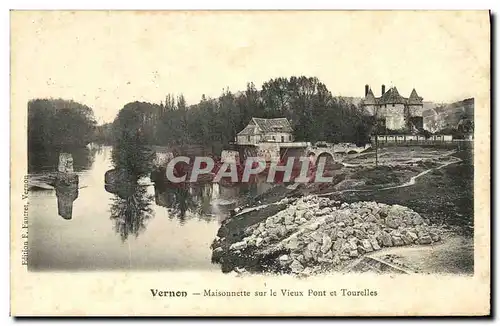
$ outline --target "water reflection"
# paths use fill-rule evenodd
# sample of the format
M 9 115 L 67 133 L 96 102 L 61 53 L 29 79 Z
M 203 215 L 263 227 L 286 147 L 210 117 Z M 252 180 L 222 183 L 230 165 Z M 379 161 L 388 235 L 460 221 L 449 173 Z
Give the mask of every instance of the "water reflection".
M 157 181 L 154 183 L 155 199 L 156 205 L 164 207 L 168 209 L 170 218 L 176 218 L 183 224 L 188 216 L 209 221 L 213 219 L 213 213 L 212 201 L 214 197 L 214 186 L 212 183 L 200 184 L 188 184 L 184 183 L 174 184 L 166 182 Z
M 121 191 L 115 195 L 110 206 L 111 218 L 115 232 L 120 236 L 122 243 L 126 241 L 130 235 L 138 237 L 141 232 L 145 231 L 147 222 L 151 218 L 153 217 L 153 211 L 150 205 L 153 196 L 147 194 L 147 190 L 145 186 L 135 185 L 129 185 L 126 191 Z M 106 187 L 107 191 L 112 193 L 119 188 Z
M 55 149 L 43 149 L 39 150 L 28 150 L 28 173 L 33 174 L 51 172 L 57 170 L 59 162 L 59 157 L 61 153 L 61 150 Z M 66 149 L 63 151 L 72 155 L 74 171 L 77 172 L 88 170 L 92 165 L 95 159 L 96 154 L 100 150 L 100 147 L 82 147 L 80 148 L 74 148 Z
M 159 166 L 153 167 L 153 160 L 156 155 L 150 150 L 134 143 L 123 143 L 113 147 L 112 159 L 114 168 L 106 172 L 104 176 L 106 191 L 115 195 L 111 208 L 111 218 L 114 222 L 114 228 L 124 242 L 131 233 L 137 237 L 146 227 L 146 221 L 154 216 L 151 204 L 166 208 L 169 219 L 177 219 L 182 226 L 190 219 L 204 220 L 208 222 L 218 218 L 219 223 L 229 215 L 231 211 L 250 197 L 256 196 L 268 189 L 270 185 L 262 181 L 248 184 L 219 184 L 208 181 L 196 183 L 173 183 L 167 180 L 165 166 Z M 154 189 L 154 196 L 148 194 L 148 187 Z
M 110 206 L 110 218 L 113 222 L 113 228 L 120 237 L 123 243 L 132 235 L 138 237 L 141 232 L 145 231 L 146 227 L 147 221 L 153 217 L 153 211 L 151 207 L 152 196 L 147 193 L 147 186 L 138 184 L 139 179 L 146 174 L 151 163 L 151 152 L 135 140 L 122 140 L 113 147 L 112 154 L 112 160 L 114 169 L 109 170 L 104 174 L 105 183 L 104 187 L 106 191 L 115 195 Z
M 79 171 L 80 164 L 77 157 L 73 156 L 74 173 L 78 178 L 78 193 L 76 189 L 76 182 L 55 182 L 58 166 L 57 160 L 51 164 L 51 168 L 46 172 L 30 174 L 29 212 L 30 216 L 29 258 L 28 262 L 30 270 L 123 270 L 127 269 L 146 270 L 212 269 L 218 271 L 218 266 L 212 266 L 210 259 L 212 253 L 210 246 L 219 227 L 219 215 L 198 212 L 215 212 L 211 205 L 222 197 L 216 184 L 194 185 L 187 192 L 176 194 L 174 200 L 185 200 L 188 204 L 171 202 L 171 207 L 186 207 L 183 225 L 179 221 L 179 216 L 173 214 L 162 204 L 160 196 L 155 198 L 154 183 L 149 180 L 149 173 L 140 177 L 129 175 L 130 181 L 105 184 L 106 171 L 122 169 L 131 158 L 122 155 L 124 163 L 116 164 L 112 159 L 113 148 L 109 147 L 96 148 L 96 157 L 90 169 Z M 195 202 L 197 206 L 190 206 L 190 200 Z M 67 220 L 63 217 L 73 216 L 71 220 Z M 224 193 L 228 198 L 234 194 Z
M 186 218 L 186 213 L 189 211 L 193 212 L 197 212 L 198 208 L 198 204 L 193 198 L 190 193 L 190 190 L 188 186 L 184 184 L 180 184 L 177 186 L 166 186 L 159 183 L 155 183 L 155 203 L 160 206 L 165 207 L 169 209 L 169 218 L 177 217 L 181 223 L 184 223 Z
M 195 218 L 203 220 L 210 221 L 216 218 L 221 222 L 230 215 L 232 210 L 240 205 L 244 204 L 247 200 L 268 190 L 272 185 L 264 182 L 249 184 L 241 184 L 230 186 L 226 186 L 219 184 L 210 182 L 202 183 L 171 183 L 161 178 L 155 178 L 152 174 L 152 181 L 154 181 L 155 201 L 156 205 L 164 207 L 168 209 L 170 218 L 177 218 L 181 223 L 185 222 L 187 218 Z

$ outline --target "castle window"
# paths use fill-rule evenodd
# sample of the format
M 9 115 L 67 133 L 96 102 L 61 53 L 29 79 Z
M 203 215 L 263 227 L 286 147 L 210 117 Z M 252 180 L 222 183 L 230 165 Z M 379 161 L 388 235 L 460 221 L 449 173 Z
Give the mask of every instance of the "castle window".
M 384 107 L 387 108 L 387 104 L 385 104 Z
M 247 141 L 250 142 L 251 140 L 250 141 L 250 136 L 247 136 Z
M 393 103 L 392 106 L 393 107 L 396 105 Z

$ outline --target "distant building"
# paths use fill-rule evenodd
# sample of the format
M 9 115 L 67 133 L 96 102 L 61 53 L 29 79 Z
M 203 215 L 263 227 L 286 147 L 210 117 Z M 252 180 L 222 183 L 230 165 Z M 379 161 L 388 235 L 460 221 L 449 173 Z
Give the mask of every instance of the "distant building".
M 405 129 L 409 131 L 419 130 L 423 128 L 423 119 L 422 115 L 423 109 L 423 98 L 418 95 L 415 89 L 413 89 L 408 99 L 400 95 L 396 87 L 392 87 L 385 91 L 385 85 L 381 85 L 381 97 L 375 97 L 369 85 L 365 85 L 365 96 L 360 105 L 364 108 L 366 113 L 376 118 L 380 127 L 391 130 L 401 130 Z
M 293 129 L 288 119 L 284 118 L 265 119 L 261 118 L 252 118 L 248 125 L 243 130 L 237 134 L 236 141 L 238 145 L 253 145 L 264 142 L 272 142 L 276 143 L 289 142 L 293 142 Z

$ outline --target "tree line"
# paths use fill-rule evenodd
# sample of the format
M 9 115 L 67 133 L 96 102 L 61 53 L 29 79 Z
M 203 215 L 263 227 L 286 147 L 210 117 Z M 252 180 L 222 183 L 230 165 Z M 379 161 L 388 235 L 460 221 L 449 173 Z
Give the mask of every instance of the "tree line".
M 28 137 L 28 148 L 35 151 L 40 150 L 61 149 L 78 147 L 82 147 L 95 139 L 95 134 L 96 122 L 93 111 L 90 107 L 70 100 L 56 99 L 35 99 L 28 102 L 28 119 L 27 123 Z
M 248 83 L 245 90 L 236 92 L 224 89 L 219 97 L 213 98 L 202 96 L 199 103 L 188 105 L 183 95 L 168 94 L 161 103 L 136 102 L 128 103 L 121 109 L 112 123 L 97 126 L 92 109 L 85 105 L 72 101 L 57 99 L 36 99 L 28 102 L 28 136 L 30 148 L 53 148 L 81 146 L 93 141 L 102 143 L 115 144 L 133 141 L 145 145 L 179 146 L 196 144 L 210 148 L 216 151 L 235 139 L 236 135 L 248 124 L 252 117 L 268 118 L 285 117 L 289 119 L 294 129 L 294 136 L 297 141 L 351 142 L 361 144 L 368 142 L 372 123 L 357 106 L 348 99 L 334 96 L 318 78 L 301 76 L 286 78 L 275 78 L 263 83 L 259 90 L 253 83 Z
M 224 89 L 218 98 L 209 98 L 203 95 L 199 103 L 188 106 L 182 94 L 177 96 L 170 94 L 160 104 L 141 102 L 128 103 L 121 109 L 110 128 L 113 140 L 129 138 L 132 131 L 136 140 L 144 144 L 155 145 L 178 146 L 190 144 L 197 144 L 218 149 L 234 140 L 236 135 L 248 124 L 252 117 L 268 118 L 285 117 L 289 119 L 294 129 L 294 138 L 299 141 L 352 142 L 362 144 L 368 142 L 372 124 L 362 111 L 348 99 L 334 96 L 317 77 L 296 77 L 271 79 L 263 84 L 259 91 L 253 83 L 248 83 L 246 90 L 233 93 L 228 89 Z

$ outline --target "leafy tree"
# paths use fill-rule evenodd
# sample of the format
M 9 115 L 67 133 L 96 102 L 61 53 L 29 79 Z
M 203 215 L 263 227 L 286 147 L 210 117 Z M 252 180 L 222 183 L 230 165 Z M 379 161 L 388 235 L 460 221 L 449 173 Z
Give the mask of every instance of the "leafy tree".
M 65 149 L 84 146 L 93 140 L 95 131 L 96 123 L 92 108 L 70 100 L 56 99 L 36 99 L 28 102 L 28 147 L 32 150 L 56 148 L 61 149 Z
M 115 167 L 126 171 L 134 178 L 138 178 L 147 174 L 150 170 L 152 162 L 152 152 L 145 146 L 152 140 L 152 136 L 148 130 L 155 121 L 157 114 L 154 110 L 157 107 L 150 107 L 147 103 L 136 102 L 125 105 L 119 112 L 113 123 L 114 142 L 112 156 L 112 160 Z
M 123 130 L 127 133 L 133 130 L 141 130 L 140 139 L 143 144 L 164 145 L 174 147 L 189 144 L 201 145 L 215 152 L 220 151 L 223 146 L 234 140 L 237 133 L 245 127 L 252 117 L 272 118 L 277 117 L 287 117 L 294 128 L 294 139 L 308 141 L 348 142 L 364 143 L 368 141 L 373 124 L 349 99 L 334 97 L 324 84 L 317 77 L 293 76 L 289 78 L 280 77 L 264 82 L 260 91 L 252 83 L 248 83 L 245 91 L 233 93 L 228 89 L 224 89 L 218 98 L 211 98 L 203 95 L 199 103 L 188 106 L 182 94 L 177 97 L 170 93 L 160 105 L 140 102 L 129 103 L 122 110 L 133 110 L 138 117 L 133 119 L 133 125 L 113 124 L 114 129 Z M 131 135 L 121 135 L 115 132 L 114 136 L 130 139 Z M 122 120 L 126 117 L 120 113 L 117 119 Z

